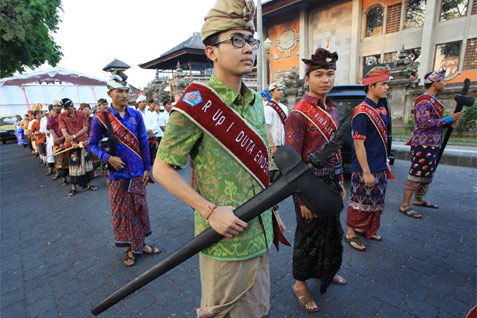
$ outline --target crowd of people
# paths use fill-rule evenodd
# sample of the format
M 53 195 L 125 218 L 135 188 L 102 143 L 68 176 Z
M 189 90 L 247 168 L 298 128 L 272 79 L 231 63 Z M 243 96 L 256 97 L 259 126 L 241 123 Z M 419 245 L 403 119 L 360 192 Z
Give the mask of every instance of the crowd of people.
M 47 168 L 46 176 L 54 175 L 52 180 L 62 179 L 62 187 L 71 184 L 71 189 L 68 193 L 68 197 L 75 195 L 78 190 L 77 186 L 96 192 L 97 187 L 92 184 L 92 180 L 99 175 L 107 176 L 107 170 L 101 167 L 101 160 L 87 149 L 88 140 L 91 134 L 93 118 L 99 113 L 108 110 L 108 101 L 102 97 L 97 101 L 97 105 L 93 107 L 86 103 L 81 103 L 77 110 L 72 100 L 65 98 L 60 101 L 54 99 L 47 109 L 43 110 L 41 104 L 35 104 L 34 110 L 30 110 L 24 116 L 16 115 L 15 132 L 18 144 L 30 149 L 32 155 L 38 159 L 40 164 Z M 155 153 L 160 142 L 168 120 L 168 113 L 172 106 L 170 100 L 164 100 L 163 105 L 151 99 L 146 103 L 146 96 L 140 96 L 136 101 L 136 108 L 140 110 L 147 128 L 151 153 Z
M 111 105 L 101 99 L 94 111 L 84 104 L 77 111 L 68 98 L 52 103 L 46 121 L 42 113 L 28 114 L 18 127 L 23 127 L 32 150 L 49 169 L 48 174 L 56 173 L 54 179 L 63 178 L 69 173 L 72 186 L 69 196 L 75 195 L 78 185 L 94 191 L 96 187 L 91 184 L 97 162 L 104 162 L 107 173 L 115 246 L 126 248 L 123 261 L 126 266 L 133 266 L 143 253 L 156 254 L 162 250 L 144 241 L 151 232 L 147 200 L 146 186 L 153 181 L 150 173 L 169 192 L 193 208 L 196 235 L 211 227 L 225 238 L 201 251 L 199 259 L 202 295 L 197 317 L 268 317 L 270 313 L 270 272 L 269 255 L 272 243 L 290 245 L 284 235 L 285 226 L 281 220 L 277 204 L 245 223 L 234 213 L 234 209 L 246 202 L 281 177 L 273 158 L 280 147 L 289 146 L 309 165 L 317 183 L 322 183 L 344 201 L 346 194 L 340 150 L 331 157 L 325 165 L 315 167 L 309 158 L 333 137 L 340 125 L 337 108 L 327 96 L 334 84 L 338 54 L 319 47 L 309 59 L 302 59 L 306 66 L 305 77 L 308 93 L 289 111 L 281 102 L 284 88 L 278 83 L 272 83 L 263 98 L 243 83 L 242 77 L 251 72 L 260 42 L 254 38 L 254 3 L 247 0 L 219 0 L 207 15 L 201 33 L 207 57 L 213 64 L 214 72 L 206 85 L 192 83 L 174 106 L 167 100 L 162 106 L 141 96 L 136 101 L 137 111 L 128 106 L 130 89 L 123 72 L 114 72 L 107 84 Z M 384 208 L 387 179 L 393 178 L 387 157 L 388 112 L 382 101 L 388 93 L 389 69 L 377 67 L 370 70 L 363 80 L 366 97 L 352 112 L 352 172 L 346 221 L 347 231 L 343 231 L 339 214 L 330 216 L 324 211 L 310 210 L 297 193 L 293 195 L 296 220 L 293 254 L 293 275 L 295 282 L 290 290 L 304 310 L 314 312 L 319 310 L 306 282 L 313 278 L 321 280 L 320 292 L 324 294 L 331 283 L 346 285 L 346 279 L 338 274 L 342 263 L 343 239 L 354 249 L 361 252 L 367 250 L 363 239 L 380 241 L 384 239 L 377 233 Z M 427 73 L 424 78 L 426 91 L 415 103 L 416 128 L 411 142 L 412 162 L 400 212 L 415 219 L 422 216 L 410 207 L 410 197 L 415 193 L 414 206 L 438 208 L 423 198 L 432 180 L 444 125 L 456 125 L 463 113 L 442 116 L 443 107 L 435 97 L 445 86 L 445 69 Z M 175 169 L 186 164 L 189 159 L 191 168 L 191 179 L 188 183 Z M 68 155 L 59 153 L 58 149 L 69 149 Z M 57 154 L 54 166 L 50 154 Z

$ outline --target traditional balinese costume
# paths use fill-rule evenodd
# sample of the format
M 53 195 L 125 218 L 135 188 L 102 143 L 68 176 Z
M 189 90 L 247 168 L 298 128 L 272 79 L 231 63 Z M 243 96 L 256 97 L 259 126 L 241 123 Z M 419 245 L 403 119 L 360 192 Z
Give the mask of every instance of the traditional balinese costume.
M 69 150 L 69 168 L 70 182 L 85 188 L 87 187 L 89 182 L 94 178 L 92 161 L 89 153 L 85 147 L 79 147 Z M 62 113 L 58 116 L 59 128 L 64 129 L 72 136 L 76 134 L 84 128 L 88 126 L 88 120 L 84 112 L 76 110 L 71 115 L 66 111 Z M 86 132 L 73 140 L 77 143 L 88 141 L 88 135 Z M 73 102 L 69 99 L 65 98 L 61 100 L 62 107 L 74 107 Z M 65 139 L 65 147 L 69 148 L 72 146 L 68 139 Z
M 385 106 L 380 100 L 377 104 L 366 96 L 362 103 L 355 107 L 353 111 L 352 128 L 353 139 L 363 139 L 365 147 L 368 165 L 371 173 L 375 179 L 375 185 L 372 187 L 365 186 L 363 171 L 357 158 L 354 143 L 352 143 L 352 171 L 346 225 L 350 227 L 365 232 L 365 235 L 368 239 L 375 235 L 380 226 L 380 218 L 385 206 L 384 202 L 386 190 L 388 170 L 387 163 L 387 132 L 389 128 L 389 117 Z M 376 83 L 389 80 L 389 70 L 385 69 L 379 69 L 369 74 L 363 81 L 363 85 L 367 86 Z
M 310 220 L 303 217 L 300 208 L 303 204 L 298 195 L 294 195 L 295 210 L 297 223 L 295 234 L 293 257 L 293 277 L 299 281 L 305 281 L 311 278 L 321 279 L 320 293 L 324 293 L 341 266 L 342 258 L 342 237 L 343 233 L 338 215 L 331 217 L 317 216 Z M 310 154 L 316 151 L 334 135 L 339 125 L 339 115 L 336 107 L 330 99 L 326 99 L 325 104 L 319 99 L 306 94 L 301 101 L 291 111 L 285 125 L 286 139 L 285 144 L 292 146 L 305 162 L 309 162 Z M 339 182 L 343 180 L 343 174 L 341 153 L 339 152 L 330 159 L 327 166 L 322 168 L 311 168 L 314 174 L 332 189 L 339 193 L 342 191 Z M 336 52 L 332 53 L 324 49 L 318 48 L 310 60 L 303 59 L 307 66 L 306 73 L 322 68 L 327 69 L 336 69 L 336 63 L 338 56 Z
M 105 113 L 111 124 L 112 130 L 117 139 L 115 146 L 115 154 L 108 153 L 99 145 L 104 136 L 111 138 L 108 129 L 106 118 L 101 111 L 93 119 L 91 133 L 87 148 L 102 161 L 107 162 L 111 155 L 119 157 L 126 165 L 120 170 L 109 171 L 108 176 L 109 181 L 108 186 L 110 201 L 114 240 L 117 247 L 127 247 L 131 249 L 134 258 L 141 257 L 145 244 L 145 237 L 151 235 L 151 227 L 150 223 L 146 188 L 142 179 L 145 171 L 150 171 L 150 160 L 148 139 L 142 115 L 137 111 L 127 106 L 123 118 L 114 107 L 110 106 Z M 117 75 L 113 75 L 108 82 L 108 90 L 119 88 L 129 88 L 128 84 Z
M 228 86 L 213 74 L 206 86 L 194 83 L 186 89 L 185 93 L 172 109 L 167 127 L 158 150 L 157 157 L 171 165 L 185 165 L 189 154 L 193 161 L 193 188 L 205 199 L 218 205 L 239 206 L 264 189 L 269 184 L 266 125 L 261 97 L 242 83 L 240 94 Z M 225 238 L 202 251 L 199 258 L 202 290 L 201 306 L 197 311 L 198 317 L 267 317 L 270 309 L 269 249 L 274 239 L 272 212 L 268 210 L 248 222 L 248 226 L 234 238 Z M 252 1 L 237 0 L 233 1 L 219 0 L 206 17 L 202 32 L 202 40 L 212 35 L 229 30 L 248 30 L 254 32 L 253 22 L 255 7 Z M 195 210 L 195 231 L 196 235 L 210 227 L 210 222 Z M 200 109 L 207 109 L 206 113 Z
M 53 156 L 55 161 L 55 167 L 57 172 L 58 178 L 66 178 L 69 173 L 68 155 L 64 152 L 57 155 Z M 47 128 L 50 132 L 54 132 L 57 136 L 59 138 L 63 136 L 62 132 L 59 126 L 58 115 L 49 114 L 51 115 L 48 118 L 47 124 Z M 64 147 L 64 141 L 62 142 L 54 142 L 53 148 L 53 152 L 57 152 Z
M 415 113 L 414 112 L 415 123 L 415 127 L 412 139 L 410 140 L 411 150 L 411 163 L 405 188 L 408 190 L 416 192 L 415 197 L 416 201 L 422 201 L 427 192 L 429 186 L 432 181 L 440 151 L 442 139 L 442 133 L 444 125 L 452 123 L 452 116 L 443 117 L 443 113 L 445 108 L 436 97 L 426 92 L 417 98 L 414 105 Z M 429 84 L 436 81 L 444 81 L 445 77 L 446 69 L 439 69 L 424 79 L 424 82 Z

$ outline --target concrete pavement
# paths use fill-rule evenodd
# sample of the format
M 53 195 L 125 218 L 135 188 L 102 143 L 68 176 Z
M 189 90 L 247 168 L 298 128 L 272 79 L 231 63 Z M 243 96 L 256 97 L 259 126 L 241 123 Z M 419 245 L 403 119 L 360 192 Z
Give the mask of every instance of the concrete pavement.
M 1 207 L 0 306 L 2 317 L 91 317 L 90 308 L 118 288 L 152 266 L 193 237 L 193 221 L 191 209 L 170 195 L 158 184 L 148 186 L 148 196 L 153 234 L 146 240 L 161 247 L 164 251 L 160 255 L 142 257 L 132 269 L 122 265 L 123 249 L 114 248 L 107 190 L 104 177 L 96 178 L 93 183 L 100 188 L 97 192 L 81 191 L 69 200 L 66 195 L 69 189 L 45 176 L 46 168 L 40 166 L 27 150 L 11 144 L 0 146 L 0 203 Z M 314 317 L 441 317 L 462 317 L 476 302 L 476 255 L 477 169 L 440 165 L 438 169 L 427 199 L 440 206 L 438 210 L 418 209 L 425 217 L 421 220 L 415 220 L 398 213 L 409 162 L 397 159 L 393 171 L 397 179 L 389 182 L 385 208 L 379 233 L 383 238 L 382 242 L 367 242 L 368 250 L 362 254 L 345 245 L 341 274 L 347 278 L 348 286 L 331 285 L 325 295 L 318 295 L 319 281 L 310 281 L 311 291 L 321 309 Z M 195 317 L 195 309 L 200 303 L 200 286 L 197 255 L 108 310 L 98 317 Z M 298 304 L 292 293 L 291 258 L 293 249 L 282 247 L 282 252 L 271 251 L 271 317 L 310 317 Z M 280 206 L 280 212 L 287 227 L 287 238 L 293 239 L 295 218 L 291 200 L 287 199 Z M 186 179 L 189 172 L 185 170 L 180 172 Z M 345 209 L 340 218 L 345 225 Z

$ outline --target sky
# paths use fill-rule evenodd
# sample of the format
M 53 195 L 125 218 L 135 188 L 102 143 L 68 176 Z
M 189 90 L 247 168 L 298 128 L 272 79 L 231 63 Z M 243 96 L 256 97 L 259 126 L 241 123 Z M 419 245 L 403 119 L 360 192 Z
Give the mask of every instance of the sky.
M 216 0 L 138 0 L 134 1 L 124 0 L 62 0 L 63 13 L 60 9 L 61 22 L 57 33 L 53 35 L 55 42 L 60 46 L 63 53 L 63 58 L 57 66 L 107 80 L 110 74 L 101 70 L 116 57 L 132 67 L 125 73 L 129 76 L 129 83 L 136 87 L 142 88 L 154 78 L 155 70 L 143 70 L 137 65 L 156 58 L 173 47 L 190 37 L 195 32 L 200 32 L 205 16 Z M 44 65 L 39 69 L 46 69 L 51 66 Z

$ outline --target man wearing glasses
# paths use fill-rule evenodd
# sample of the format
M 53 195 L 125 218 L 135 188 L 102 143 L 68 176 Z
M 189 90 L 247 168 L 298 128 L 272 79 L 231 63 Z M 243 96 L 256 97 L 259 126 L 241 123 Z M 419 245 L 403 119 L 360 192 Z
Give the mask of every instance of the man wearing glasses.
M 195 209 L 195 235 L 210 227 L 226 237 L 200 253 L 200 267 L 202 291 L 201 305 L 197 312 L 198 317 L 268 317 L 270 309 L 270 286 L 268 252 L 274 237 L 271 210 L 266 211 L 259 216 L 246 223 L 238 218 L 232 211 L 268 186 L 268 142 L 262 100 L 259 94 L 244 85 L 242 77 L 251 72 L 260 43 L 253 37 L 254 29 L 253 20 L 255 12 L 253 1 L 235 0 L 219 0 L 206 16 L 202 31 L 202 38 L 207 56 L 214 66 L 214 72 L 207 85 L 191 84 L 183 96 L 171 110 L 169 122 L 158 151 L 153 171 L 154 177 L 170 192 Z M 173 165 L 185 165 L 189 154 L 192 160 L 191 186 L 173 169 Z

